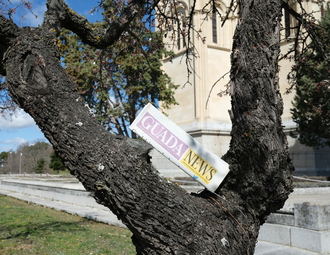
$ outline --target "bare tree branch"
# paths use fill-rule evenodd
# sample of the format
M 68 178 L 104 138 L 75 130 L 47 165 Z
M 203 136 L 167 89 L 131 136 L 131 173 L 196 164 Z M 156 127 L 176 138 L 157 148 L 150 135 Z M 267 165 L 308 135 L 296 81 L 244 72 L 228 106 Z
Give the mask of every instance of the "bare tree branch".
M 209 100 L 212 92 L 214 88 L 218 83 L 219 81 L 225 78 L 225 76 L 229 74 L 231 72 L 229 71 L 224 74 L 215 82 L 214 83 L 211 88 L 208 95 L 205 107 L 207 110 Z M 226 88 L 225 92 L 229 89 L 227 88 Z
M 221 26 L 225 26 L 224 25 L 228 18 L 230 14 L 230 13 L 234 13 L 238 5 L 236 2 L 236 0 L 231 0 L 229 7 L 226 12 L 226 16 L 225 16 L 221 25 Z M 235 5 L 233 4 L 236 3 Z
M 299 32 L 301 31 L 301 26 L 306 30 L 308 34 L 311 38 L 316 44 L 316 45 L 322 53 L 325 53 L 324 45 L 323 45 L 318 36 L 316 32 L 317 24 L 314 22 L 312 22 L 306 18 L 308 16 L 306 11 L 304 9 L 300 1 L 298 1 L 299 4 L 302 11 L 303 12 L 299 13 L 290 6 L 286 1 L 282 0 L 281 3 L 283 8 L 299 22 L 298 29 L 299 27 Z M 298 53 L 297 48 L 299 43 L 295 43 L 294 46 L 295 47 L 293 51 L 297 54 Z M 298 39 L 299 34 L 301 33 L 297 33 L 296 37 L 296 42 Z M 326 57 L 327 58 L 326 54 L 322 54 Z M 296 54 L 295 57 L 297 56 Z
M 68 7 L 68 5 L 62 0 L 48 0 L 47 5 L 47 10 L 44 23 L 44 26 L 53 27 L 57 27 L 59 26 L 68 29 L 76 34 L 81 38 L 83 42 L 100 49 L 105 48 L 117 41 L 123 32 L 128 30 L 130 23 L 136 18 L 141 18 L 149 11 L 153 9 L 153 6 L 146 10 L 146 1 L 140 0 L 133 0 L 126 6 L 123 9 L 116 20 L 113 20 L 106 30 L 95 24 L 90 23 L 85 17 L 81 16 Z M 155 1 L 154 6 L 159 2 Z

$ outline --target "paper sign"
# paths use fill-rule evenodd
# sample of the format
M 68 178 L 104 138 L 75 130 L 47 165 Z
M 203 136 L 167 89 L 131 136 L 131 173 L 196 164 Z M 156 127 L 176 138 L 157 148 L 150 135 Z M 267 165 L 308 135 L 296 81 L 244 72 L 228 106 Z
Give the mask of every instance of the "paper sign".
M 130 129 L 140 136 L 154 147 L 161 153 L 168 158 L 179 167 L 209 190 L 213 192 L 216 190 L 229 171 L 229 167 L 227 163 L 214 154 L 205 150 L 199 142 L 198 142 L 159 111 L 151 104 L 147 104 L 142 110 L 131 125 Z

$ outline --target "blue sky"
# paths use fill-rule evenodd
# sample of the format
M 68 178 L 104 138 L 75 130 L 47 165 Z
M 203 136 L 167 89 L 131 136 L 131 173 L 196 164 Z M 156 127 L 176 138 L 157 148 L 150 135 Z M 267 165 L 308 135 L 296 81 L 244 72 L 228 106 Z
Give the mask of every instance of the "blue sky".
M 16 150 L 19 145 L 26 143 L 32 144 L 38 141 L 48 141 L 46 139 L 31 117 L 22 110 L 18 108 L 13 115 L 5 114 L 0 114 L 0 152 L 3 151 Z M 44 11 L 46 10 L 46 1 L 38 0 L 30 0 L 32 7 L 32 12 L 23 7 L 18 7 L 14 16 L 13 17 L 17 25 L 22 26 L 37 26 L 42 23 Z M 99 2 L 95 0 L 84 1 L 74 0 L 67 0 L 66 2 L 71 8 L 87 18 L 92 22 L 100 20 L 100 14 L 98 13 L 91 14 L 90 12 Z M 23 0 L 10 0 L 14 7 L 22 5 Z

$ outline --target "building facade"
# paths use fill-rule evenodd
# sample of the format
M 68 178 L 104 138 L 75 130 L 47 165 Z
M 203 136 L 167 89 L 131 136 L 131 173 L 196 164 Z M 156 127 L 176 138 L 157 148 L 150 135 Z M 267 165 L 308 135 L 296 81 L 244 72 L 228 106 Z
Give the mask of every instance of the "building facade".
M 229 76 L 230 66 L 230 57 L 234 33 L 238 19 L 237 14 L 230 14 L 224 25 L 218 13 L 225 17 L 231 0 L 216 1 L 217 10 L 206 8 L 208 1 L 202 0 L 196 2 L 195 13 L 193 19 L 194 31 L 190 31 L 192 44 L 192 53 L 190 57 L 185 54 L 187 42 L 184 41 L 184 36 L 187 36 L 184 29 L 173 28 L 172 36 L 168 36 L 164 39 L 169 49 L 174 50 L 174 57 L 164 60 L 164 70 L 172 79 L 174 83 L 180 85 L 175 95 L 178 104 L 165 111 L 171 119 L 194 137 L 208 149 L 219 156 L 224 155 L 229 149 L 231 125 L 229 112 L 231 108 Z M 298 141 L 288 136 L 289 147 L 296 169 L 296 174 L 323 175 L 330 175 L 330 150 L 327 148 L 320 151 L 315 149 L 306 147 L 298 143 Z M 282 120 L 284 128 L 287 133 L 295 129 L 295 124 L 292 120 L 290 110 L 295 92 L 286 93 L 290 86 L 287 77 L 293 64 L 292 60 L 284 59 L 279 62 L 280 69 L 279 76 L 280 89 L 284 105 Z M 287 12 L 283 11 L 281 38 L 281 53 L 285 54 L 292 46 L 295 30 L 296 20 Z M 169 163 L 158 154 L 154 153 L 154 164 L 166 176 L 180 175 L 178 170 L 172 170 L 176 167 Z M 321 7 L 317 1 L 303 1 L 303 6 L 306 11 L 312 13 L 317 20 L 321 18 Z M 176 8 L 182 19 L 186 18 L 192 6 L 191 0 L 186 0 L 179 3 Z M 291 6 L 299 12 L 297 1 L 292 1 Z M 321 158 L 322 165 L 317 165 L 317 157 Z M 181 25 L 184 26 L 184 20 Z

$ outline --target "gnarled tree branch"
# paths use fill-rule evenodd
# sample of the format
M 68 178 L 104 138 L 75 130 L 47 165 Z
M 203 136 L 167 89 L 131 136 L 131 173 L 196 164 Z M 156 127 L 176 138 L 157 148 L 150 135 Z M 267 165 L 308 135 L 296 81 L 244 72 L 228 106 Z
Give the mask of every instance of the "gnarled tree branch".
M 283 107 L 278 84 L 278 58 L 280 50 L 279 39 L 281 8 L 281 1 L 248 0 L 242 1 L 240 21 L 235 31 L 233 49 L 231 60 L 232 103 L 233 123 L 231 134 L 232 138 L 229 151 L 224 158 L 231 163 L 231 171 L 221 192 L 229 191 L 239 195 L 247 202 L 248 210 L 258 212 L 258 217 L 262 223 L 266 216 L 271 212 L 281 208 L 292 189 L 291 175 L 293 167 L 289 157 L 286 139 L 281 122 L 281 116 Z
M 84 17 L 78 14 L 68 7 L 68 5 L 62 0 L 47 0 L 47 10 L 45 18 L 44 26 L 53 27 L 59 27 L 65 28 L 75 33 L 80 37 L 82 41 L 97 48 L 102 49 L 116 42 L 124 31 L 128 30 L 130 24 L 134 19 L 143 17 L 146 13 L 146 1 L 142 0 L 136 0 L 130 1 L 128 5 L 124 7 L 122 11 L 114 21 L 110 24 L 106 30 L 99 26 L 91 23 Z M 158 4 L 157 0 L 154 4 Z
M 309 21 L 306 17 L 307 16 L 300 13 L 299 13 L 291 7 L 290 6 L 287 2 L 282 0 L 281 2 L 282 8 L 283 8 L 298 21 L 298 30 L 296 34 L 296 36 L 295 43 L 293 47 L 292 52 L 295 52 L 295 56 L 297 56 L 298 51 L 297 50 L 299 43 L 297 43 L 299 37 L 302 30 L 299 28 L 303 27 L 307 32 L 307 33 L 310 37 L 315 43 L 318 48 L 319 48 L 320 52 L 324 53 L 325 58 L 329 58 L 328 57 L 325 53 L 324 45 L 321 43 L 320 39 L 317 34 L 316 29 L 317 29 L 317 25 L 313 22 Z M 300 3 L 300 7 L 303 11 L 306 15 L 306 13 L 301 4 Z

